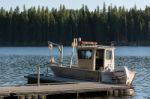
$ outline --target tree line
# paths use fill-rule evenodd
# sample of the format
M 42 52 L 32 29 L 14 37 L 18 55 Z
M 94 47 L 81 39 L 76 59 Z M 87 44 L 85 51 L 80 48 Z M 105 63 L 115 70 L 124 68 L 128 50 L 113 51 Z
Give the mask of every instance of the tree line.
M 18 6 L 14 9 L 10 8 L 10 10 L 5 10 L 2 6 L 0 9 L 0 46 L 43 46 L 47 45 L 47 41 L 52 41 L 57 43 L 61 43 L 67 45 L 71 45 L 71 41 L 76 37 L 80 37 L 84 40 L 91 41 L 96 41 L 101 44 L 109 44 L 112 42 L 118 45 L 150 45 L 150 7 L 146 6 L 145 10 L 137 9 L 136 6 L 130 9 L 127 9 L 124 7 L 109 6 L 106 8 L 105 2 L 102 9 L 99 8 L 99 6 L 93 11 L 89 11 L 88 6 L 84 5 L 79 9 L 66 9 L 64 5 L 60 5 L 59 9 L 53 8 L 50 11 L 48 7 L 32 7 L 28 9 L 24 6 L 22 11 Z

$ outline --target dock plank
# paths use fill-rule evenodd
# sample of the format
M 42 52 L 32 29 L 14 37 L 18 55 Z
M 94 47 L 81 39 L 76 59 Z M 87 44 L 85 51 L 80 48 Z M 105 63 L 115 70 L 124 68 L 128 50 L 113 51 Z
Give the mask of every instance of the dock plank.
M 4 87 L 0 87 L 0 95 L 6 95 L 13 94 L 17 95 L 34 94 L 49 94 L 47 95 L 55 94 L 68 93 L 85 92 L 99 91 L 103 91 L 111 89 L 125 89 L 129 88 L 125 85 L 124 85 L 104 84 L 93 82 L 82 82 L 80 83 L 65 84 L 49 85 L 45 85 L 35 86 L 37 85 L 30 86 L 32 85 L 28 86 L 20 86 Z

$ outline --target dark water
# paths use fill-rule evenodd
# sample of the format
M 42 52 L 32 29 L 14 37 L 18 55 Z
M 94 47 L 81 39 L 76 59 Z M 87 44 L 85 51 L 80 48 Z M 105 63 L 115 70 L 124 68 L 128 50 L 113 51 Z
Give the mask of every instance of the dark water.
M 1 47 L 0 50 L 0 86 L 6 86 L 19 85 L 23 85 L 27 83 L 26 78 L 25 80 L 24 76 L 29 74 L 36 73 L 36 69 L 37 65 L 41 65 L 46 63 L 49 61 L 50 53 L 47 47 Z M 127 98 L 134 99 L 150 99 L 150 72 L 150 47 L 117 47 L 115 54 L 116 52 L 116 68 L 122 68 L 123 66 L 127 66 L 132 70 L 134 70 L 138 73 L 137 74 L 134 81 L 133 80 L 133 85 L 135 89 L 136 95 L 133 97 L 129 97 Z M 67 63 L 69 63 L 68 59 L 71 59 L 69 58 L 71 55 L 71 48 L 67 48 L 67 46 L 64 50 L 64 61 Z M 42 66 L 41 68 L 41 72 L 44 73 L 46 73 L 47 69 L 47 67 Z M 116 99 L 116 97 L 107 97 L 104 99 Z M 56 56 L 57 54 L 57 49 L 54 49 L 56 50 L 52 52 L 55 53 L 52 55 Z M 49 71 L 48 69 L 49 73 L 51 73 L 50 69 Z

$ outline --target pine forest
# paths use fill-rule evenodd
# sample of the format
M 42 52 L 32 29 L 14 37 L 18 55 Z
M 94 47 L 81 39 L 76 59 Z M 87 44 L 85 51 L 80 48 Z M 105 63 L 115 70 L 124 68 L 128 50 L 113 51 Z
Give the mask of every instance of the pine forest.
M 144 10 L 138 9 L 137 10 L 136 6 L 130 9 L 126 9 L 125 7 L 121 7 L 111 6 L 106 7 L 104 2 L 102 9 L 100 7 L 96 7 L 94 11 L 90 11 L 86 5 L 84 5 L 79 9 L 66 9 L 64 5 L 60 5 L 59 9 L 54 8 L 50 9 L 47 7 L 32 7 L 27 9 L 24 5 L 20 10 L 19 6 L 13 9 L 11 7 L 10 10 L 5 10 L 4 8 L 0 8 L 0 46 L 47 46 L 47 41 L 51 41 L 63 44 L 67 46 L 70 46 L 73 38 L 81 37 L 83 41 L 84 40 L 89 41 L 96 41 L 100 44 L 109 44 L 112 42 L 117 45 L 123 45 L 150 46 L 150 7 L 147 6 Z

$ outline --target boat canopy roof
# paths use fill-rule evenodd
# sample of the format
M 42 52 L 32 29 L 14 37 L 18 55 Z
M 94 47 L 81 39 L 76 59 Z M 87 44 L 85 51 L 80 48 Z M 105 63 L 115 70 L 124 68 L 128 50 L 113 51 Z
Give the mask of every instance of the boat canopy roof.
M 93 46 L 89 45 L 80 45 L 79 47 L 78 45 L 78 49 L 115 49 L 115 47 L 114 46 L 110 46 L 98 45 L 91 45 Z
M 97 42 L 91 42 L 91 41 L 79 41 L 78 44 L 76 44 L 78 49 L 115 49 L 114 46 L 104 46 L 104 45 L 98 45 L 98 43 Z M 77 43 L 77 42 L 76 43 Z

